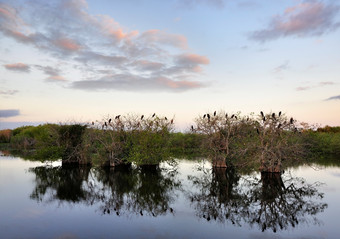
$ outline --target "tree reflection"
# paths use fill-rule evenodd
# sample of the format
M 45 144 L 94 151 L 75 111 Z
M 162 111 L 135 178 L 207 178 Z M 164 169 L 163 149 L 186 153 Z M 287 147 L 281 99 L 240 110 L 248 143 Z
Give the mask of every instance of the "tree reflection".
M 270 173 L 262 173 L 260 179 L 255 176 L 240 176 L 232 169 L 217 169 L 219 170 L 206 171 L 202 177 L 197 177 L 189 176 L 189 178 L 198 190 L 194 193 L 189 193 L 188 195 L 196 212 L 197 216 L 204 218 L 208 221 L 213 219 L 221 223 L 231 223 L 237 225 L 247 224 L 251 226 L 256 226 L 263 231 L 270 229 L 275 232 L 279 229 L 283 230 L 295 226 L 300 223 L 309 223 L 310 218 L 312 223 L 319 223 L 315 215 L 327 208 L 327 204 L 322 203 L 323 194 L 317 191 L 319 184 L 306 184 L 303 179 L 286 176 L 282 177 L 280 174 Z
M 152 170 L 132 168 L 91 168 L 80 168 L 44 167 L 38 167 L 28 170 L 35 174 L 35 188 L 29 197 L 40 202 L 77 203 L 97 206 L 101 214 L 115 214 L 119 216 L 124 214 L 129 215 L 134 214 L 142 216 L 157 216 L 174 212 L 170 206 L 176 197 L 175 191 L 181 189 L 181 183 L 177 178 L 177 171 L 172 168 L 164 169 L 157 168 Z
M 88 197 L 88 192 L 82 187 L 83 181 L 87 181 L 89 175 L 90 169 L 89 167 L 71 168 L 72 167 L 67 168 L 59 166 L 57 167 L 42 167 L 30 168 L 29 171 L 35 174 L 35 180 L 36 184 L 35 188 L 30 196 L 30 198 L 38 201 L 45 202 L 58 200 L 74 202 L 78 202 L 84 200 Z

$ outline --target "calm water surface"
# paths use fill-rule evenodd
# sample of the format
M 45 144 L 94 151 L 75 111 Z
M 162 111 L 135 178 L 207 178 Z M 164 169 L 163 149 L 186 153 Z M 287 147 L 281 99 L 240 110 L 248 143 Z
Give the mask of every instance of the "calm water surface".
M 209 163 L 180 160 L 177 166 L 162 165 L 161 170 L 145 171 L 137 169 L 123 170 L 92 168 L 62 168 L 60 161 L 52 164 L 27 161 L 17 157 L 5 156 L 1 154 L 0 159 L 0 238 L 338 238 L 340 227 L 339 221 L 340 209 L 339 203 L 340 195 L 340 167 L 303 166 L 289 169 L 280 178 L 256 173 L 242 174 L 225 170 L 212 170 Z

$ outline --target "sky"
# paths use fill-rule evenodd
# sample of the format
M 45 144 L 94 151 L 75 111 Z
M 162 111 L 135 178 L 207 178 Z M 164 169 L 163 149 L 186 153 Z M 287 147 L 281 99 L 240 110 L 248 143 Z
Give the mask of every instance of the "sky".
M 0 129 L 32 124 L 100 121 L 108 116 L 132 113 L 150 115 L 154 113 L 174 119 L 178 129 L 189 127 L 197 116 L 218 110 L 246 115 L 252 113 L 281 111 L 301 122 L 313 124 L 340 126 L 340 0 L 163 0 L 48 0 L 0 0 Z

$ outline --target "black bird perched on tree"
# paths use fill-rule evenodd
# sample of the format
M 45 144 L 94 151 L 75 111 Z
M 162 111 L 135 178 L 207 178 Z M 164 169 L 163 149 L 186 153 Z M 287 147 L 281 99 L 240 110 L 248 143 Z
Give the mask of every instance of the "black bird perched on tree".
M 206 114 L 204 114 L 203 119 L 206 117 Z
M 155 112 L 152 116 L 153 118 L 155 116 Z
M 272 113 L 272 117 L 275 121 L 276 120 L 275 113 Z
M 105 127 L 107 127 L 107 122 L 104 123 Z
M 194 127 L 195 126 L 191 125 L 191 130 L 194 131 Z
M 216 111 L 214 111 L 214 116 L 216 116 Z
M 210 115 L 208 113 L 207 116 L 208 120 L 210 120 Z
M 233 114 L 231 117 L 231 119 L 234 118 L 235 115 Z
M 264 115 L 263 111 L 260 112 L 263 119 Z
M 168 120 L 166 116 L 165 119 L 166 120 Z
M 291 116 L 290 120 L 290 124 L 293 124 L 293 118 Z
M 263 117 L 263 121 L 266 121 L 266 117 Z
M 236 121 L 237 120 L 237 116 L 235 116 Z
M 172 118 L 170 123 L 173 124 L 173 120 Z
M 278 115 L 279 115 L 280 118 L 281 115 L 281 110 Z
M 226 113 L 225 117 L 228 118 L 228 114 Z
M 110 118 L 108 122 L 110 123 L 112 119 Z
M 143 213 L 141 209 L 140 211 L 140 215 L 143 216 Z
M 143 114 L 141 117 L 141 121 L 144 117 L 144 116 Z

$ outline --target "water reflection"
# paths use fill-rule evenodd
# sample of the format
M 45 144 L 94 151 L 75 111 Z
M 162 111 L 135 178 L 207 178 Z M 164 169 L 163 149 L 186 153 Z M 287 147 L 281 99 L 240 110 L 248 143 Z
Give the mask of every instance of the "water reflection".
M 176 195 L 175 191 L 181 189 L 181 183 L 177 178 L 177 171 L 173 168 L 140 169 L 134 168 L 115 168 L 117 169 L 103 168 L 75 167 L 71 168 L 55 167 L 38 167 L 29 169 L 30 172 L 35 174 L 35 187 L 30 197 L 39 202 L 52 203 L 50 202 L 67 203 L 82 203 L 86 205 L 95 205 L 101 214 L 114 214 L 118 216 L 124 215 L 155 216 L 164 215 L 168 213 L 173 213 L 173 209 L 170 204 L 176 200 Z
M 261 174 L 260 178 L 253 176 L 240 176 L 232 169 L 220 169 L 216 170 L 205 170 L 203 176 L 187 176 L 197 190 L 194 192 L 188 192 L 188 197 L 198 217 L 206 219 L 207 221 L 214 220 L 220 223 L 229 223 L 241 226 L 244 224 L 257 227 L 262 231 L 271 229 L 274 233 L 278 230 L 284 230 L 302 223 L 306 224 L 311 223 L 316 224 L 320 223 L 316 217 L 317 214 L 327 208 L 327 204 L 322 202 L 323 194 L 318 191 L 319 183 L 311 184 L 306 184 L 303 179 L 294 177 L 287 175 L 282 176 L 279 174 Z

